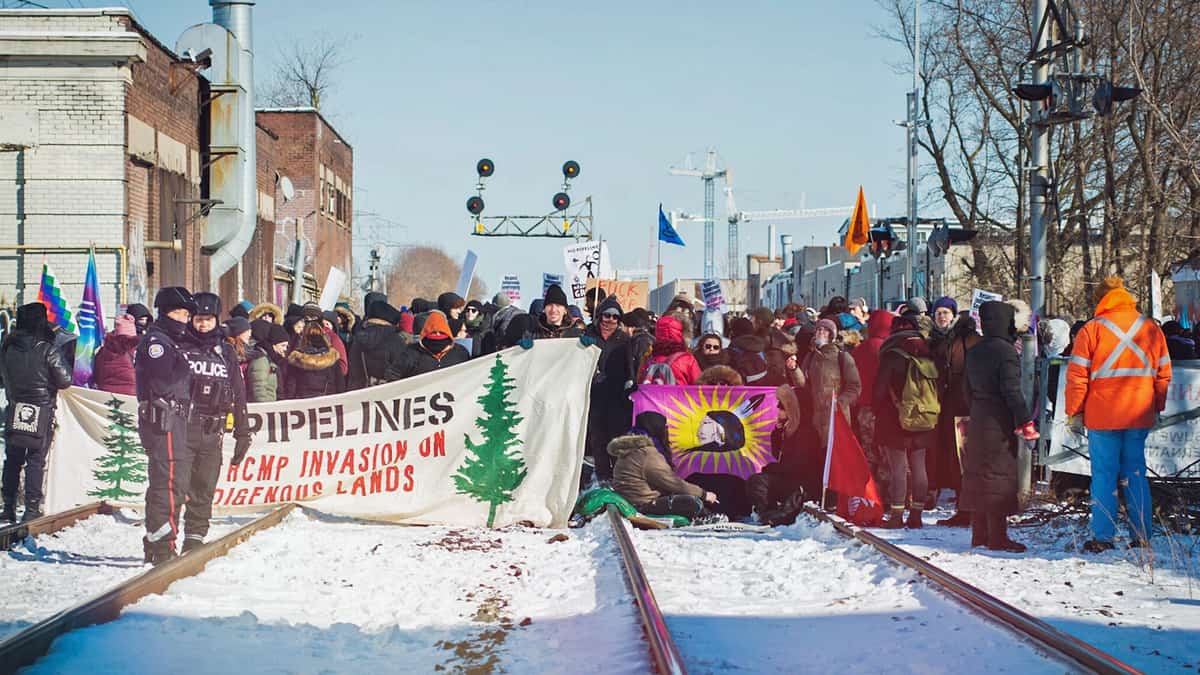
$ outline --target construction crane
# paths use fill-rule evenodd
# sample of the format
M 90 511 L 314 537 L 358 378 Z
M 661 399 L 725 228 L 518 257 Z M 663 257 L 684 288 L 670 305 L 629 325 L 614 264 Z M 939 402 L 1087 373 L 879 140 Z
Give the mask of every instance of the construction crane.
M 707 156 L 704 169 L 697 169 L 692 166 L 692 158 L 690 154 L 685 158 L 683 167 L 669 167 L 668 171 L 670 175 L 695 177 L 699 177 L 704 183 L 704 223 L 705 231 L 704 254 L 704 279 L 715 279 L 714 258 L 715 191 L 714 180 L 725 177 L 726 170 L 717 166 L 717 154 L 715 148 L 710 147 L 707 152 Z

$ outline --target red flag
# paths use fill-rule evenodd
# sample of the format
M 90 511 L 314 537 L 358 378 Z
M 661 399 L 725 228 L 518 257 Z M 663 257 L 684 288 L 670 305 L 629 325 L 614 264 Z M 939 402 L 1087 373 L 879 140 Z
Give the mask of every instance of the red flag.
M 881 499 L 864 453 L 845 416 L 841 411 L 834 396 L 832 401 L 829 436 L 823 486 L 839 494 L 839 515 L 861 525 L 874 524 L 883 514 Z

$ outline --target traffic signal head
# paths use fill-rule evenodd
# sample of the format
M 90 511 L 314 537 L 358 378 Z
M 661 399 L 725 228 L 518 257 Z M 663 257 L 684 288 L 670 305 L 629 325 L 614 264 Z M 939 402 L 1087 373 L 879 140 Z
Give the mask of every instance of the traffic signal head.
M 564 163 L 562 170 L 564 177 L 569 180 L 578 176 L 580 171 L 580 165 L 575 161 L 571 160 Z
M 476 167 L 478 175 L 482 178 L 491 176 L 494 172 L 494 163 L 489 159 L 485 158 L 479 160 Z
M 1093 106 L 1099 115 L 1104 116 L 1111 114 L 1114 103 L 1119 103 L 1136 98 L 1143 91 L 1137 87 L 1123 87 L 1115 86 L 1107 78 L 1101 78 L 1098 83 L 1092 100 Z
M 469 213 L 477 216 L 483 212 L 485 205 L 481 197 L 477 196 L 472 196 L 467 201 L 466 205 Z
M 570 203 L 570 197 L 564 192 L 559 192 L 554 195 L 552 202 L 555 209 L 561 211 L 569 207 Z

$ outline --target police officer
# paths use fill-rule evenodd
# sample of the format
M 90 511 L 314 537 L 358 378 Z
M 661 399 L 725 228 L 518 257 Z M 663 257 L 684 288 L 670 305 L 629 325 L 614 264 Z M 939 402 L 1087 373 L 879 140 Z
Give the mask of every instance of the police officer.
M 149 485 L 146 494 L 146 534 L 143 540 L 145 561 L 157 565 L 174 558 L 179 514 L 190 482 L 191 458 L 187 449 L 187 415 L 191 391 L 191 366 L 179 345 L 186 337 L 191 314 L 195 309 L 195 302 L 189 291 L 182 287 L 164 287 L 156 295 L 154 304 L 159 316 L 148 328 L 137 349 L 135 365 L 140 440 L 147 454 Z
M 194 294 L 195 308 L 182 346 L 191 368 L 191 406 L 187 424 L 187 449 L 192 461 L 190 480 L 185 486 L 187 497 L 183 520 L 185 536 L 181 552 L 186 553 L 203 545 L 209 526 L 215 488 L 218 481 L 222 462 L 222 442 L 229 417 L 232 413 L 235 448 L 231 463 L 236 466 L 240 464 L 250 445 L 250 435 L 247 423 L 246 398 L 242 375 L 235 350 L 224 338 L 224 334 L 218 323 L 221 312 L 220 296 L 206 291 Z

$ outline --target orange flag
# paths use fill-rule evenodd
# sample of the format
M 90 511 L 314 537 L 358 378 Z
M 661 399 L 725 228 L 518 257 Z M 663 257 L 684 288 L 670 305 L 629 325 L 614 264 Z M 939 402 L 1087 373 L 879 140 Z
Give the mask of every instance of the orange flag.
M 860 186 L 852 217 L 846 233 L 843 245 L 851 255 L 855 255 L 861 247 L 869 243 L 869 231 L 871 226 L 869 218 L 863 190 Z

